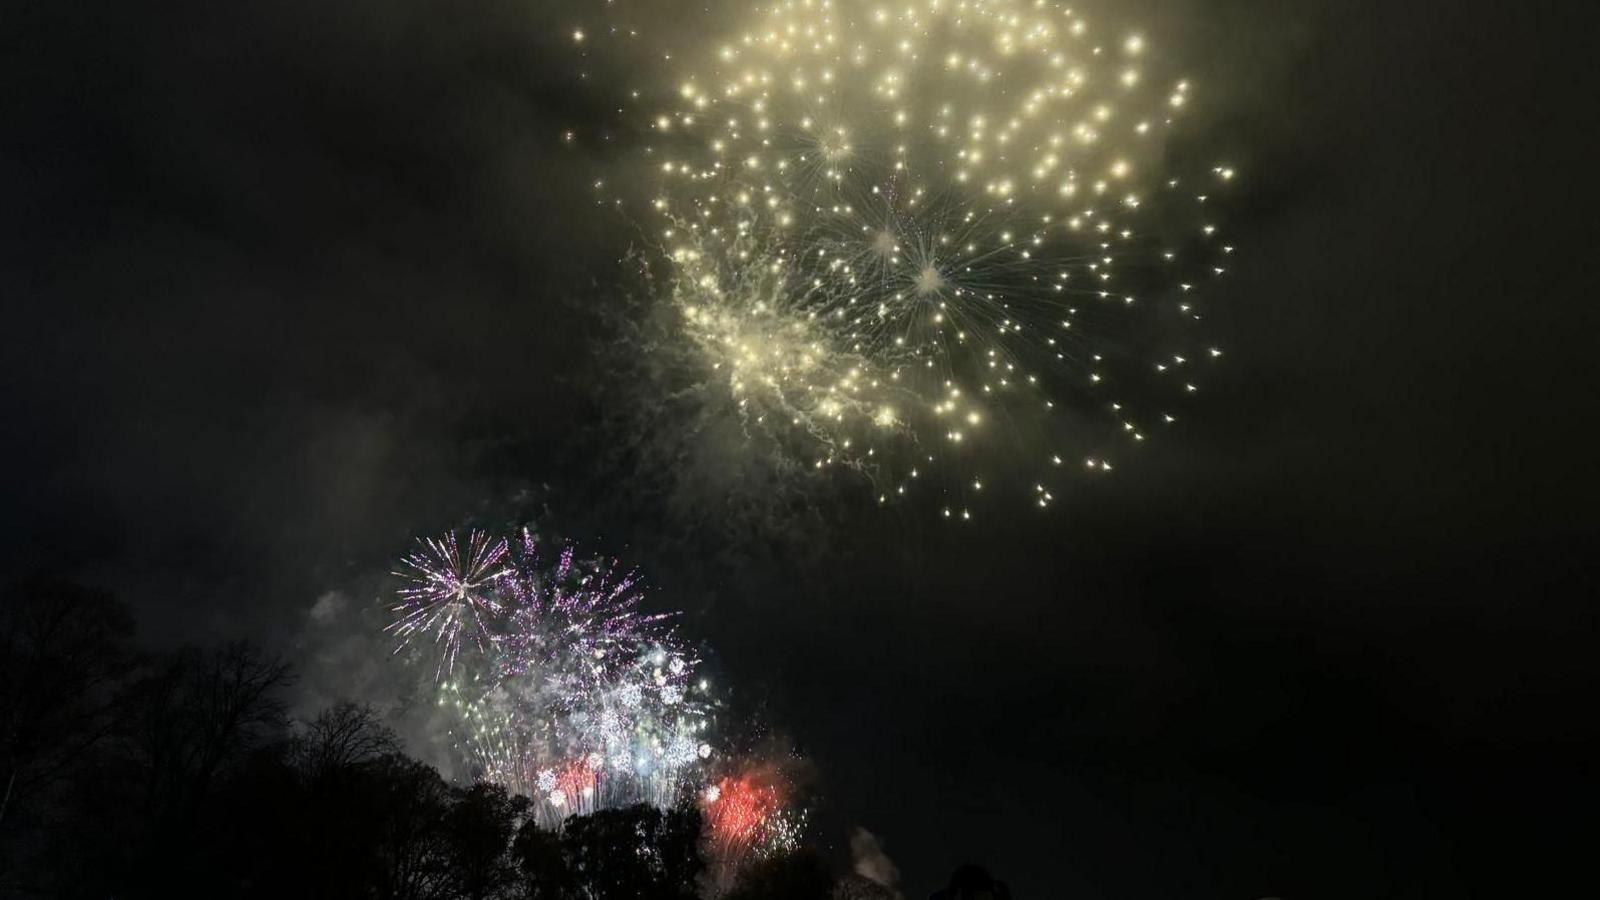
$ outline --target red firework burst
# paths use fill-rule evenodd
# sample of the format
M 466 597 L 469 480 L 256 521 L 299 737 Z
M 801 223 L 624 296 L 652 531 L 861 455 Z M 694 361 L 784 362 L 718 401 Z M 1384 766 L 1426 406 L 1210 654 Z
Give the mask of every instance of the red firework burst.
M 788 787 L 771 767 L 762 767 L 748 772 L 723 777 L 704 793 L 702 804 L 710 838 L 722 858 L 735 861 L 744 856 L 751 848 L 765 839 L 775 815 L 787 803 Z

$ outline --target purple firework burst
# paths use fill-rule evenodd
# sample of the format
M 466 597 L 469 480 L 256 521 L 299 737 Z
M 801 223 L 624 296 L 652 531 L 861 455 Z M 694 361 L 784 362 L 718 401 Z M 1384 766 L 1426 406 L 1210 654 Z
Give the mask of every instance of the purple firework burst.
M 419 635 L 430 634 L 441 652 L 438 675 L 452 671 L 464 640 L 483 650 L 494 620 L 506 610 L 499 588 L 512 572 L 506 564 L 509 551 L 507 541 L 476 530 L 468 534 L 464 548 L 452 532 L 440 538 L 421 539 L 417 548 L 402 560 L 401 570 L 393 573 L 409 582 L 398 593 L 398 601 L 391 609 L 397 616 L 386 629 L 399 637 L 396 653 Z

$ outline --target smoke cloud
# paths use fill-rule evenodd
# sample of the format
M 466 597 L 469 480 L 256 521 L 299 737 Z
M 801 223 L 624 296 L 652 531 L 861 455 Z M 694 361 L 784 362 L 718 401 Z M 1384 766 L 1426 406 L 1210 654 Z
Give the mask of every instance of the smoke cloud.
M 898 889 L 900 874 L 898 868 L 884 850 L 880 839 L 870 831 L 857 827 L 851 835 L 850 843 L 854 872 L 859 875 L 893 892 L 894 897 L 902 896 Z

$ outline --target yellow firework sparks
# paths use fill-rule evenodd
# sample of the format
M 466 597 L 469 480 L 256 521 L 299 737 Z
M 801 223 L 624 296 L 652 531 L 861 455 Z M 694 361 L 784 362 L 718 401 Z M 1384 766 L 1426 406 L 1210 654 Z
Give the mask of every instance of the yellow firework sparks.
M 1219 354 L 1194 330 L 1206 281 L 1224 272 L 1227 253 L 1206 200 L 1234 176 L 1227 165 L 1201 166 L 1195 175 L 1175 175 L 1167 140 L 1194 96 L 1189 81 L 1164 72 L 1141 34 L 1099 35 L 1075 12 L 1046 2 L 925 0 L 896 4 L 831 0 L 792 0 L 758 9 L 740 31 L 702 55 L 650 119 L 661 140 L 650 152 L 660 180 L 653 202 L 685 329 L 727 384 L 748 424 L 789 436 L 780 443 L 818 469 L 841 464 L 871 473 L 884 503 L 902 494 L 936 461 L 951 518 L 969 517 L 967 499 L 984 489 L 982 468 L 1001 466 L 996 448 L 1008 434 L 1020 459 L 1040 464 L 1028 500 L 1044 507 L 1054 499 L 1048 478 L 1068 458 L 1105 472 L 1118 441 L 1140 442 L 1197 388 L 1191 369 Z

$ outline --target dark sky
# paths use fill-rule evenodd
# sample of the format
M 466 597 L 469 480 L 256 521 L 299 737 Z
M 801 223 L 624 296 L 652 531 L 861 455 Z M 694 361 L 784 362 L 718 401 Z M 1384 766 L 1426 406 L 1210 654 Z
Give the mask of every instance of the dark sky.
M 594 460 L 593 306 L 614 295 L 629 229 L 593 209 L 588 183 L 629 150 L 595 138 L 614 117 L 596 98 L 640 73 L 603 73 L 580 84 L 567 30 L 592 20 L 593 4 L 407 1 L 210 3 L 11 3 L 0 17 L 4 32 L 0 371 L 1 563 L 7 578 L 42 569 L 110 586 L 137 608 L 145 637 L 156 644 L 242 635 L 305 652 L 309 610 L 331 592 L 372 605 L 375 579 L 413 536 L 547 505 L 555 528 L 611 545 L 646 570 L 748 703 L 815 763 L 819 837 L 838 847 L 853 824 L 881 835 L 916 897 L 968 857 L 988 863 L 1025 897 L 1347 898 L 1506 895 L 1552 873 L 1592 817 L 1596 521 L 1592 151 L 1594 27 L 1559 17 L 1557 5 L 1216 0 L 1128 6 L 1170 36 L 1221 102 L 1217 131 L 1245 174 L 1230 231 L 1242 251 L 1214 324 L 1229 362 L 1187 430 L 1126 461 L 1116 478 L 1074 486 L 1049 516 L 1000 516 L 967 530 L 890 521 L 864 503 L 823 510 L 829 541 L 815 554 L 766 538 L 742 546 L 612 490 L 628 480 Z M 372 669 L 359 678 L 321 671 L 318 690 L 363 695 Z M 671 24 L 691 31 L 713 17 L 688 3 Z

